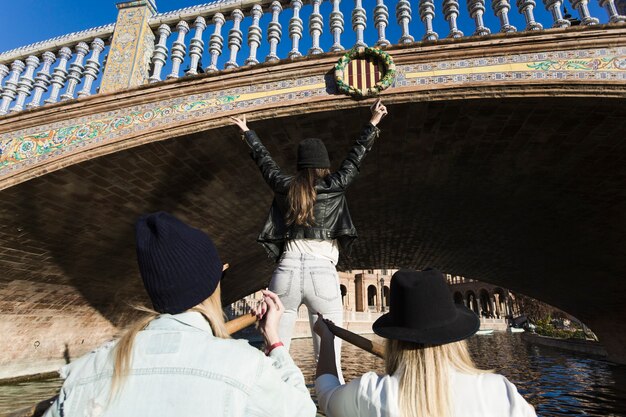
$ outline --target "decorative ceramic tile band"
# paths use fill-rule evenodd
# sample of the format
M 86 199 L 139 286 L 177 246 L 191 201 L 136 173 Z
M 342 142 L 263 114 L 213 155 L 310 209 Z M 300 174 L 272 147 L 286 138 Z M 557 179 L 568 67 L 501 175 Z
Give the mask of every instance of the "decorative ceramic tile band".
M 5 177 L 19 170 L 71 152 L 79 148 L 93 148 L 123 136 L 139 133 L 157 127 L 166 127 L 173 123 L 239 109 L 248 112 L 257 107 L 273 103 L 286 103 L 311 97 L 329 96 L 323 75 L 319 75 L 255 85 L 249 85 L 220 91 L 174 98 L 125 108 L 17 131 L 0 134 L 0 178 Z M 433 89 L 443 85 L 461 85 L 465 83 L 510 83 L 534 81 L 539 83 L 549 79 L 564 81 L 571 79 L 626 83 L 626 47 L 590 50 L 577 50 L 480 58 L 465 60 L 452 60 L 413 65 L 400 65 L 395 85 Z M 393 87 L 387 91 L 393 94 Z

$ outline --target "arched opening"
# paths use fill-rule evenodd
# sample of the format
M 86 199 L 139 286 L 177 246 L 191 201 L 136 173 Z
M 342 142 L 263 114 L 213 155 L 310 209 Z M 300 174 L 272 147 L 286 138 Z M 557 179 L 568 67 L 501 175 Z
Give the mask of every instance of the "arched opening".
M 457 292 L 454 293 L 454 300 L 455 304 L 464 304 L 464 301 L 462 293 L 457 291 Z
M 466 294 L 466 300 L 468 308 L 469 308 L 477 314 L 479 314 L 479 310 L 478 305 L 476 298 L 476 297 L 473 291 L 468 291 Z
M 489 294 L 486 289 L 481 289 L 479 293 L 479 300 L 481 312 L 482 317 L 491 318 L 495 317 L 493 313 L 492 308 L 491 302 Z
M 501 288 L 496 288 L 494 291 L 495 310 L 496 317 L 501 318 L 510 316 L 511 312 L 509 310 L 507 306 L 507 296 L 505 291 Z
M 367 293 L 368 307 L 370 309 L 374 309 L 376 308 L 377 294 L 376 287 L 373 285 L 369 285 L 367 289 Z
M 384 310 L 388 310 L 389 308 L 389 304 L 390 300 L 389 295 L 390 297 L 390 290 L 388 286 L 383 286 L 383 295 L 384 295 L 383 299 L 383 303 L 382 305 Z
M 343 304 L 345 307 L 345 303 L 347 294 L 347 289 L 345 285 L 341 284 L 340 285 L 340 290 L 342 302 L 342 306 Z

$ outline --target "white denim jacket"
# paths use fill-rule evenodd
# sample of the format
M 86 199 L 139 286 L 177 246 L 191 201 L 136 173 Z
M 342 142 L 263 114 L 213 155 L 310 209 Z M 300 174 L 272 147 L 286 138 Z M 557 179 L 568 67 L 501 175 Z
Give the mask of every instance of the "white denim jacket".
M 135 417 L 139 416 L 162 417 L 210 416 L 215 417 L 262 416 L 315 416 L 316 409 L 300 371 L 295 365 L 284 347 L 275 348 L 268 357 L 242 340 L 222 339 L 214 336 L 208 323 L 199 312 L 187 312 L 175 315 L 164 314 L 152 321 L 145 330 L 139 332 L 134 342 L 130 373 L 117 396 L 110 400 L 110 388 L 114 359 L 114 342 L 105 345 L 64 367 L 60 373 L 65 380 L 58 397 L 44 417 Z

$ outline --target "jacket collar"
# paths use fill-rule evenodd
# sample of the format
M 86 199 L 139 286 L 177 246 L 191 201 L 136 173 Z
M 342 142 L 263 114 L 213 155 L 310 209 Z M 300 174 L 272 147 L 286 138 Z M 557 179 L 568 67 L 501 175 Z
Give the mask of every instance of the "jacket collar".
M 151 330 L 170 329 L 173 327 L 178 327 L 181 325 L 188 326 L 213 335 L 213 333 L 209 323 L 201 313 L 194 311 L 189 311 L 173 315 L 171 314 L 161 314 L 146 327 Z

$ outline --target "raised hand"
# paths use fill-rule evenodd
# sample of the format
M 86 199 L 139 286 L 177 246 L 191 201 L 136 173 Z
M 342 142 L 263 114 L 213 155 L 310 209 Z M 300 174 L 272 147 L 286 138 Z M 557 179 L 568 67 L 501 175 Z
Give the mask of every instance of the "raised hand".
M 240 117 L 242 118 L 233 117 L 229 117 L 230 120 L 234 123 L 240 128 L 242 132 L 245 132 L 249 130 L 247 126 L 246 116 L 245 114 Z
M 376 101 L 370 108 L 372 115 L 372 116 L 369 122 L 375 126 L 379 123 L 382 118 L 387 115 L 387 110 L 385 106 L 382 103 L 382 102 L 380 98 L 376 100 Z
M 269 290 L 262 290 L 263 297 L 263 303 L 256 309 L 255 313 L 260 321 L 259 324 L 259 329 L 264 337 L 265 341 L 268 346 L 280 341 L 278 334 L 278 326 L 281 317 L 284 312 L 284 307 L 278 296 Z

